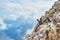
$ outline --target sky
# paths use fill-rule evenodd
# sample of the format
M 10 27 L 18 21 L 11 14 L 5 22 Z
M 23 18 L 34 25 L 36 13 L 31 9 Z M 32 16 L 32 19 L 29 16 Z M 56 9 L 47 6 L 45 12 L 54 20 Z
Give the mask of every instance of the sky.
M 23 40 L 23 37 L 27 34 L 31 33 L 32 32 L 34 27 L 35 27 L 37 23 L 36 19 L 38 19 L 43 15 L 45 14 L 45 11 L 49 10 L 52 6 L 56 0 L 0 0 L 0 40 Z

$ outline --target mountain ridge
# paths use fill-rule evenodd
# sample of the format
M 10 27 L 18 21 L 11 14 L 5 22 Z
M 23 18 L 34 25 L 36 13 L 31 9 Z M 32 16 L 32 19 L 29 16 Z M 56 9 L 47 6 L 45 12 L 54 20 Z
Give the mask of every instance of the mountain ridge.
M 40 19 L 37 19 L 38 22 L 36 26 L 31 34 L 27 34 L 25 38 L 23 39 L 26 40 L 60 40 L 60 0 L 56 1 L 52 7 L 53 8 L 51 8 L 47 11 L 46 11 L 44 15 L 42 15 Z

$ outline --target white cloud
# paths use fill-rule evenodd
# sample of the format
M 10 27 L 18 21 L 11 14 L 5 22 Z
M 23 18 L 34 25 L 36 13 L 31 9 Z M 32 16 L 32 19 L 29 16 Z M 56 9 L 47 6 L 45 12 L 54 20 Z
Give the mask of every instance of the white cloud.
M 8 28 L 7 27 L 2 18 L 0 18 L 0 30 L 4 30 Z
M 22 15 L 24 18 L 25 19 L 29 19 L 30 18 L 34 20 L 38 18 L 40 18 L 40 16 L 44 14 L 44 12 L 50 8 L 53 4 L 55 1 L 56 0 L 52 1 L 52 0 L 48 2 L 43 0 L 34 0 L 36 1 L 32 0 L 34 1 L 30 0 L 26 0 L 22 1 L 22 3 L 11 3 L 13 2 L 0 3 L 2 7 L 3 6 L 4 7 L 7 13 L 3 14 L 7 16 L 3 18 L 5 18 L 8 17 L 6 18 L 17 20 L 17 18 L 21 17 Z M 3 15 L 2 14 L 2 16 L 3 16 Z
M 21 29 L 17 29 L 16 32 L 18 34 L 19 36 L 19 34 L 22 30 Z
M 31 34 L 33 32 L 35 25 L 36 27 L 36 23 L 33 27 L 34 28 L 29 29 L 27 29 L 26 34 Z
M 19 36 L 22 31 L 23 27 L 21 27 L 15 31 Z
M 26 35 L 27 34 L 31 34 L 33 31 L 33 29 L 27 29 Z
M 21 17 L 22 19 L 23 17 L 23 20 L 29 19 L 30 21 L 30 19 L 34 20 L 38 18 L 40 18 L 40 16 L 44 14 L 46 10 L 50 9 L 48 8 L 52 8 L 51 7 L 55 1 L 55 0 L 46 1 L 42 0 L 22 0 L 22 2 L 21 3 L 17 3 L 7 2 L 0 2 L 0 7 L 4 8 L 4 10 L 0 13 L 0 17 L 3 17 L 3 19 L 7 18 L 5 19 L 17 20 L 17 18 Z M 7 29 L 6 25 L 2 19 L 0 19 L 0 24 L 3 26 L 0 26 L 0 30 L 2 30 Z M 27 29 L 27 30 L 26 34 L 30 34 L 34 29 L 35 25 L 32 29 Z M 1 40 L 15 40 L 8 37 L 2 37 Z M 18 29 L 17 32 L 20 33 L 22 31 Z M 10 24 L 10 26 L 11 26 L 11 25 Z
M 49 1 L 39 0 L 34 0 L 36 1 L 29 0 L 26 0 L 22 1 L 22 3 L 18 3 L 6 2 L 2 2 L 1 1 L 0 6 L 4 8 L 6 13 L 0 13 L 1 15 L 1 17 L 6 18 L 13 20 L 18 20 L 16 19 L 20 17 L 24 19 L 22 20 L 26 19 L 24 20 L 29 19 L 30 19 L 34 20 L 38 18 L 40 18 L 40 16 L 44 14 L 46 10 L 50 9 L 48 8 L 52 8 L 51 7 L 55 1 L 55 0 L 52 1 L 52 0 L 48 2 Z M 6 30 L 6 24 L 1 20 L 0 19 L 2 26 L 0 29 L 4 30 L 5 28 Z M 28 28 L 27 33 L 30 32 L 33 32 L 31 31 L 30 30 L 30 28 L 29 30 Z M 4 11 L 3 10 L 3 12 L 4 12 Z M 32 30 L 34 29 L 31 29 Z
M 0 40 L 14 40 L 14 39 L 9 37 L 9 36 L 6 35 L 6 33 L 2 33 L 4 34 L 0 35 Z
M 6 38 L 1 38 L 1 40 L 15 40 L 8 37 L 4 37 Z
M 12 24 L 8 24 L 9 27 L 12 27 Z
M 10 15 L 6 15 L 2 17 L 4 18 L 13 20 L 17 20 L 18 16 L 11 14 Z

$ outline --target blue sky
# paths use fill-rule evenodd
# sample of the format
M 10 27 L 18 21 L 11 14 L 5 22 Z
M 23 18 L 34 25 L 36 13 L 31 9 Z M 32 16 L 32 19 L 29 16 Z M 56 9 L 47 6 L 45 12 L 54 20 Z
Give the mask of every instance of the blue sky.
M 44 15 L 44 14 L 47 9 L 48 11 L 50 7 L 51 9 L 51 7 L 56 0 L 0 0 L 0 40 L 23 40 L 23 37 L 27 34 L 31 33 L 33 29 L 37 23 L 36 19 L 38 19 L 42 16 L 40 15 Z

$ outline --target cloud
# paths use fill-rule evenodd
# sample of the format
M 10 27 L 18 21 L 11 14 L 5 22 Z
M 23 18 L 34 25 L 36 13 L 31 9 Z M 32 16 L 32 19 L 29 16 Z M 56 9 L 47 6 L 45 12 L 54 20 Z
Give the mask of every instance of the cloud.
M 6 35 L 6 33 L 2 32 L 0 32 L 0 36 L 0 40 L 14 40 L 14 39 L 9 37 L 9 36 Z M 2 33 L 2 36 L 1 34 Z
M 53 5 L 54 2 L 55 2 L 55 0 L 49 0 L 48 2 L 47 0 L 17 0 L 16 2 L 15 0 L 10 0 L 8 1 L 8 0 L 5 1 L 5 0 L 3 0 L 2 2 L 0 2 L 0 17 L 2 17 L 0 18 L 0 24 L 2 25 L 0 26 L 0 30 L 4 30 L 7 29 L 7 26 L 6 23 L 4 23 L 4 21 L 3 21 L 4 19 L 9 19 L 9 20 L 17 20 L 18 18 L 22 18 L 23 19 L 22 22 L 20 24 L 22 24 L 23 26 L 22 27 L 24 26 L 24 28 L 26 27 L 23 24 L 25 24 L 25 25 L 27 26 L 26 28 L 29 26 L 31 26 L 33 24 L 33 21 L 30 21 L 30 20 L 34 20 L 34 21 L 42 16 L 41 15 L 44 15 L 45 11 L 48 10 L 49 8 L 51 8 L 52 5 Z M 9 36 L 2 36 L 2 37 L 0 37 L 1 38 L 1 40 L 15 40 L 9 37 Z M 27 31 L 26 31 L 26 34 L 30 34 L 31 32 L 33 32 L 35 25 L 33 26 L 33 28 L 31 27 L 31 29 L 26 29 Z M 19 29 L 16 30 L 16 33 L 20 34 L 21 33 L 21 30 Z M 13 26 L 10 23 L 9 26 Z M 31 22 L 31 24 L 29 25 L 29 22 Z M 27 23 L 23 23 L 23 22 L 27 22 Z M 21 35 L 18 36 L 21 37 Z M 27 20 L 27 21 L 24 21 Z M 23 33 L 22 33 L 23 36 Z M 14 23 L 15 24 L 15 23 Z M 17 23 L 18 24 L 18 23 Z M 26 25 L 27 24 L 27 25 Z M 25 29 L 24 29 L 25 30 Z M 14 33 L 14 32 L 13 32 Z
M 0 14 L 4 17 L 3 18 L 13 19 L 11 20 L 16 20 L 20 17 L 26 19 L 30 19 L 34 20 L 38 18 L 40 18 L 40 16 L 44 14 L 44 12 L 50 8 L 55 1 L 49 1 L 49 2 L 42 0 L 22 0 L 21 2 L 23 3 L 19 3 L 9 2 L 1 2 L 0 5 L 2 7 L 6 10 L 4 10 L 5 13 Z
M 22 30 L 21 29 L 17 29 L 16 32 L 18 35 Z
M 8 24 L 9 27 L 12 27 L 12 24 Z
M 4 30 L 8 28 L 7 27 L 2 18 L 0 18 L 0 30 Z
M 33 31 L 33 29 L 27 29 L 26 34 L 31 34 Z
M 35 25 L 36 27 L 36 23 L 33 27 L 34 28 L 29 29 L 27 29 L 26 34 L 31 34 L 33 32 Z

